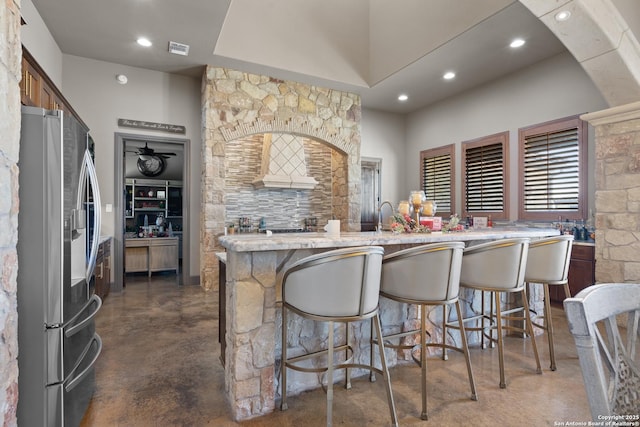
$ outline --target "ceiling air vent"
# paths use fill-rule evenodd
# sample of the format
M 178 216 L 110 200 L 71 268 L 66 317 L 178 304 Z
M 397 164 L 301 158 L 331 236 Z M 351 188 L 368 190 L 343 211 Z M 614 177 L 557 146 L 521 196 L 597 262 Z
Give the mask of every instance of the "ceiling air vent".
M 189 45 L 184 44 L 171 41 L 169 43 L 169 52 L 173 54 L 181 55 L 186 56 L 188 55 L 189 47 Z

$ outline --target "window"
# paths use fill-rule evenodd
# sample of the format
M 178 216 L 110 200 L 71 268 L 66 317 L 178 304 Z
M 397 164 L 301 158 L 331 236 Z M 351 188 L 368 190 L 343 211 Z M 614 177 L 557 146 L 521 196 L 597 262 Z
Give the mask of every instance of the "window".
M 587 210 L 586 191 L 587 150 L 587 125 L 577 115 L 519 129 L 520 159 L 519 163 L 520 181 L 519 204 L 519 218 L 526 220 L 556 220 L 559 216 L 570 219 L 585 219 Z
M 455 146 L 452 144 L 447 146 L 421 151 L 421 153 L 422 188 L 428 200 L 434 200 L 437 205 L 437 215 L 446 218 L 455 213 L 454 190 L 453 178 L 454 176 L 454 160 Z
M 508 131 L 469 141 L 462 142 L 462 163 L 463 167 L 462 186 L 463 217 L 470 216 L 490 216 L 494 219 L 508 219 L 508 205 L 506 196 L 508 189 L 507 163 L 508 155 Z

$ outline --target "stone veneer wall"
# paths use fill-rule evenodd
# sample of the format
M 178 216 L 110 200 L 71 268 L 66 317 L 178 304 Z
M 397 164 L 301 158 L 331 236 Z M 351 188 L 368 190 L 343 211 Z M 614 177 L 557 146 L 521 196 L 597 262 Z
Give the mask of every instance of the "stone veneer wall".
M 255 230 L 259 225 L 260 218 L 264 218 L 268 227 L 291 228 L 304 228 L 306 217 L 316 217 L 319 224 L 324 224 L 333 215 L 332 204 L 325 202 L 331 199 L 333 182 L 331 162 L 333 150 L 319 142 L 304 138 L 305 155 L 308 174 L 319 182 L 313 190 L 269 188 L 254 189 L 252 182 L 261 173 L 263 134 L 256 134 L 234 141 L 228 142 L 226 146 L 225 165 L 225 217 L 228 224 L 233 223 L 238 227 L 238 217 L 249 217 Z M 345 155 L 338 154 L 341 159 Z
M 348 193 L 348 177 L 347 173 L 348 168 L 346 158 L 337 151 L 333 151 L 331 157 L 332 179 L 333 177 L 331 198 L 333 210 L 332 214 L 335 219 L 343 219 L 349 217 L 348 206 L 349 208 L 349 197 L 353 196 Z M 357 186 L 357 193 L 361 194 L 361 180 L 354 184 Z M 359 225 L 355 231 L 360 231 Z M 358 226 L 360 222 L 358 218 Z M 320 224 L 324 224 L 327 222 L 323 222 Z
M 0 235 L 0 264 L 1 268 L 0 283 L 0 400 L 2 411 L 2 426 L 13 426 L 17 425 L 16 414 L 18 398 L 18 385 L 17 294 L 17 229 L 19 204 L 18 199 L 18 163 L 21 118 L 19 81 L 21 77 L 20 6 L 20 0 L 7 0 L 0 8 L 0 93 L 5 94 L 0 105 L 0 178 L 0 221 L 3 225 L 3 231 Z
M 596 281 L 600 283 L 623 282 L 640 282 L 640 102 L 638 102 L 585 115 L 581 117 L 594 126 L 596 135 L 596 192 L 595 197 L 596 219 Z
M 227 197 L 225 186 L 226 175 L 225 160 L 228 143 L 252 135 L 272 132 L 291 133 L 307 137 L 324 143 L 343 155 L 346 169 L 339 189 L 333 188 L 334 194 L 342 194 L 347 203 L 339 212 L 333 212 L 337 219 L 341 219 L 343 230 L 360 231 L 360 135 L 361 103 L 359 95 L 290 81 L 279 80 L 266 76 L 251 74 L 224 68 L 208 66 L 203 77 L 202 94 L 203 117 L 202 174 L 202 212 L 200 228 L 201 254 L 201 286 L 207 289 L 218 289 L 218 266 L 215 253 L 222 250 L 217 241 L 217 236 L 223 234 L 226 219 L 225 201 Z

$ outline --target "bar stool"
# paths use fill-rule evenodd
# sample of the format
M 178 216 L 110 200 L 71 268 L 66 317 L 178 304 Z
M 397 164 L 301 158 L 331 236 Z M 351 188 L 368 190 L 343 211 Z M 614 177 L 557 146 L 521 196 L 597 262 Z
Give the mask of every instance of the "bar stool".
M 532 346 L 537 366 L 537 373 L 542 373 L 534 334 L 530 317 L 524 279 L 530 239 L 526 238 L 515 238 L 494 241 L 469 247 L 465 249 L 463 257 L 460 282 L 461 286 L 482 292 L 482 306 L 480 315 L 463 319 L 464 322 L 481 319 L 481 327 L 467 327 L 468 331 L 482 331 L 483 339 L 486 334 L 485 320 L 489 320 L 489 340 L 497 343 L 499 356 L 500 378 L 500 388 L 506 388 L 504 368 L 503 329 L 517 331 L 528 334 L 531 338 Z M 503 319 L 500 302 L 502 293 L 517 293 L 521 294 L 525 314 L 521 319 L 526 324 L 524 328 L 511 324 L 503 324 Z M 493 296 L 489 313 L 485 313 L 484 294 L 488 290 Z M 497 339 L 493 338 L 493 330 L 497 331 Z M 495 314 L 492 308 L 495 303 Z
M 472 400 L 477 400 L 476 388 L 470 361 L 464 326 L 460 323 L 461 348 L 446 343 L 446 331 L 447 307 L 454 303 L 458 318 L 463 318 L 459 300 L 459 282 L 464 242 L 449 242 L 423 245 L 399 251 L 385 256 L 382 265 L 382 281 L 380 295 L 398 302 L 419 305 L 421 321 L 418 329 L 382 336 L 382 340 L 377 340 L 372 332 L 372 344 L 383 340 L 385 348 L 412 349 L 417 345 L 392 344 L 390 340 L 420 333 L 420 361 L 415 360 L 421 367 L 422 420 L 427 420 L 426 361 L 427 347 L 434 346 L 442 348 L 443 356 L 448 348 L 464 353 L 466 362 Z M 426 336 L 426 306 L 443 306 L 443 338 L 441 343 L 427 343 Z
M 372 358 L 369 365 L 353 363 L 353 349 L 349 342 L 349 322 L 371 319 L 379 336 L 381 334 L 379 315 L 379 295 L 382 259 L 384 254 L 384 248 L 376 246 L 367 246 L 333 250 L 303 258 L 290 266 L 283 275 L 282 290 L 282 355 L 281 359 L 282 389 L 281 410 L 287 410 L 287 368 L 305 372 L 327 372 L 327 426 L 332 425 L 333 375 L 335 369 L 346 369 L 347 388 L 350 388 L 349 373 L 350 368 L 361 368 L 376 372 L 384 376 L 389 409 L 393 425 L 397 427 L 397 418 L 383 344 L 379 344 L 381 369 L 375 367 Z M 289 310 L 305 318 L 328 323 L 328 349 L 289 358 L 287 354 L 287 314 Z M 346 343 L 338 346 L 334 346 L 334 322 L 344 323 L 346 328 Z M 297 362 L 326 355 L 328 365 L 315 368 L 300 366 Z M 346 351 L 345 361 L 334 361 L 334 352 Z
M 570 235 L 562 235 L 549 238 L 537 240 L 530 243 L 527 263 L 525 273 L 525 281 L 530 285 L 534 283 L 542 283 L 544 292 L 544 315 L 535 317 L 532 324 L 546 331 L 548 340 L 550 359 L 550 367 L 551 371 L 556 371 L 555 355 L 553 337 L 553 326 L 551 312 L 549 290 L 549 285 L 563 285 L 566 299 L 571 297 L 568 281 L 568 273 L 572 247 L 574 237 Z M 537 323 L 541 317 L 544 323 Z

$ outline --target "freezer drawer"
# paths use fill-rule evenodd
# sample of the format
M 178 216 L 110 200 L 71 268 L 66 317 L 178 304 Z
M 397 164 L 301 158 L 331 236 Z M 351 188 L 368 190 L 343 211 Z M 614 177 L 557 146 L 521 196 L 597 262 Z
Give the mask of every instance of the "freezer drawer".
M 82 354 L 64 382 L 47 386 L 45 390 L 46 396 L 46 408 L 44 425 L 48 427 L 78 427 L 89 404 L 95 388 L 95 364 L 102 350 L 102 342 L 98 334 L 94 334 L 90 342 L 83 350 Z
M 65 381 L 69 374 L 79 362 L 83 356 L 89 343 L 95 338 L 95 325 L 94 318 L 100 309 L 102 302 L 98 295 L 93 295 L 80 311 L 64 325 L 50 326 L 46 329 L 47 352 L 51 357 L 47 357 L 46 385 L 53 385 Z

